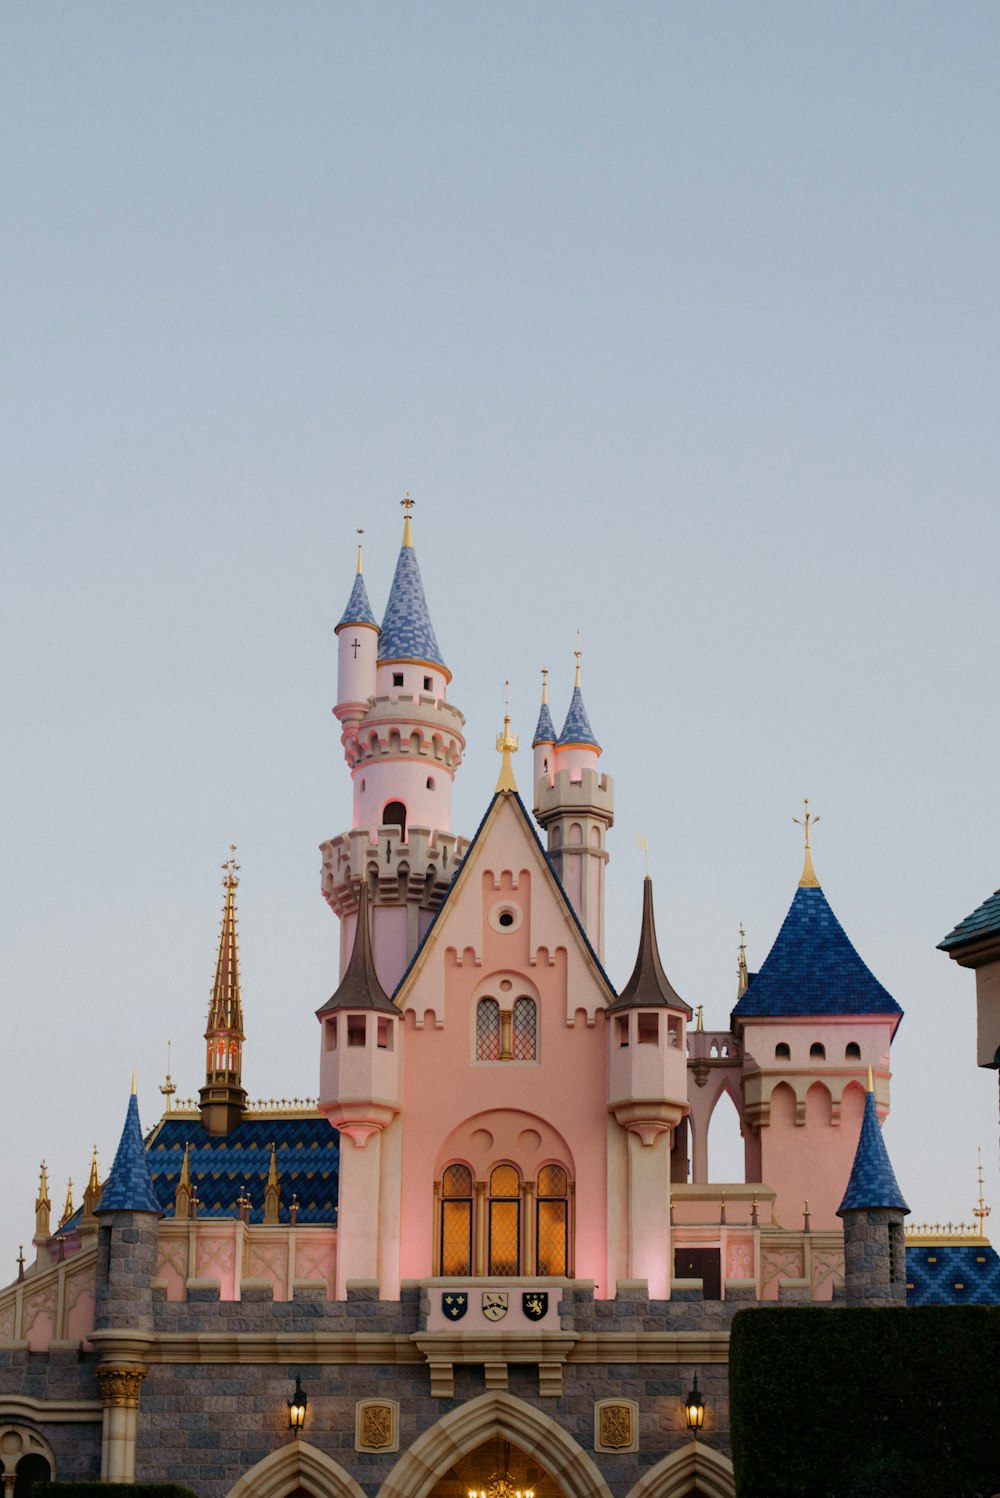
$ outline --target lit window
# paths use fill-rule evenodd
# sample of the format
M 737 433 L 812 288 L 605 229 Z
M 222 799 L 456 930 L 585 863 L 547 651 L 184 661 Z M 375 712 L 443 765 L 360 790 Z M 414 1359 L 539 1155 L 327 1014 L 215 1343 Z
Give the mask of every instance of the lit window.
M 520 1271 L 520 1177 L 516 1168 L 508 1164 L 495 1167 L 490 1176 L 488 1238 L 489 1274 L 500 1277 L 517 1276 Z
M 538 1177 L 536 1217 L 537 1272 L 540 1276 L 565 1275 L 568 1271 L 568 1183 L 566 1171 L 558 1165 L 547 1165 L 539 1171 Z
M 472 1273 L 472 1238 L 473 1182 L 471 1170 L 466 1165 L 456 1164 L 445 1169 L 442 1181 L 440 1269 L 442 1275 L 466 1276 Z

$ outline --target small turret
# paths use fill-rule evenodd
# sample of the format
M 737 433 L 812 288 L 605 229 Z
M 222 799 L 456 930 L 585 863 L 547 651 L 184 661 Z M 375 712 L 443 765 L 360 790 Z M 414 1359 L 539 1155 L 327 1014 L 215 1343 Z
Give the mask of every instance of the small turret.
M 380 631 L 369 601 L 364 580 L 361 537 L 364 531 L 359 528 L 356 575 L 346 608 L 335 630 L 338 640 L 338 677 L 337 702 L 333 712 L 343 726 L 342 740 L 350 764 L 349 744 L 353 742 L 358 724 L 364 715 L 375 692 L 377 648 Z
M 540 711 L 532 743 L 534 754 L 534 784 L 537 789 L 543 778 L 548 785 L 552 784 L 555 771 L 555 754 L 556 734 L 548 703 L 547 684 L 548 668 L 543 668 L 541 672 L 542 682 Z
M 269 1169 L 265 1187 L 264 1224 L 273 1225 L 279 1223 L 280 1207 L 280 1179 L 277 1164 L 276 1147 L 272 1144 L 270 1154 Z
M 604 957 L 604 877 L 608 854 L 605 847 L 606 833 L 613 824 L 614 806 L 612 777 L 597 772 L 597 759 L 602 754 L 583 702 L 581 683 L 581 651 L 577 648 L 574 689 L 565 723 L 549 759 L 549 771 L 536 775 L 534 815 L 547 834 L 549 859 L 600 959 Z M 540 751 L 536 748 L 536 771 Z
M 883 1138 L 876 1107 L 872 1070 L 869 1066 L 864 1115 L 848 1186 L 837 1213 L 843 1220 L 845 1240 L 845 1285 L 849 1305 L 904 1305 L 906 1300 L 905 1246 L 903 1220 L 910 1210 L 899 1189 Z
M 67 1190 L 66 1197 L 62 1214 L 59 1220 L 59 1228 L 63 1227 L 70 1219 L 74 1215 L 75 1209 L 73 1200 L 72 1185 L 72 1179 L 70 1178 L 67 1184 Z
M 50 1224 L 51 1202 L 49 1197 L 46 1164 L 43 1160 L 40 1167 L 40 1181 L 35 1206 L 36 1219 L 34 1241 L 36 1248 L 49 1239 L 51 1229 Z
M 95 1144 L 93 1149 L 88 1182 L 84 1192 L 83 1203 L 83 1225 L 93 1226 L 95 1222 L 95 1213 L 101 1197 L 101 1189 L 99 1175 L 97 1149 Z
M 191 1216 L 192 1186 L 190 1168 L 190 1144 L 185 1144 L 182 1166 L 175 1192 L 175 1208 L 174 1215 L 176 1219 L 186 1219 Z
M 95 1304 L 96 1329 L 119 1327 L 138 1330 L 152 1327 L 152 1284 L 157 1262 L 157 1219 L 163 1215 L 154 1187 L 142 1136 L 134 1077 L 123 1130 L 113 1164 L 96 1211 L 100 1223 Z
M 239 884 L 238 874 L 239 868 L 235 861 L 235 845 L 231 845 L 231 858 L 223 865 L 225 901 L 216 970 L 205 1035 L 206 1045 L 206 1084 L 199 1091 L 202 1125 L 212 1135 L 228 1135 L 241 1121 L 248 1101 L 241 1082 L 242 1046 L 244 1039 L 240 986 L 235 892 Z

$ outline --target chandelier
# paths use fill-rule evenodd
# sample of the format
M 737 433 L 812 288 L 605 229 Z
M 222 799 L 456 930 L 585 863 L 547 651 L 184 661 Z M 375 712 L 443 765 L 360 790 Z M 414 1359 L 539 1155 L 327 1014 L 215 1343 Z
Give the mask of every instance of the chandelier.
M 510 1443 L 505 1441 L 503 1448 L 503 1465 L 491 1474 L 484 1488 L 469 1488 L 467 1498 L 535 1498 L 534 1488 L 528 1487 L 519 1487 L 509 1471 Z

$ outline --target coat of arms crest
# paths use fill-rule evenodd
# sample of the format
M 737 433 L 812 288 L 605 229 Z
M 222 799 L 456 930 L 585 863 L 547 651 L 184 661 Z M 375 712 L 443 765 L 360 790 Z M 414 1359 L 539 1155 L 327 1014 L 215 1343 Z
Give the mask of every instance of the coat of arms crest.
M 499 1321 L 507 1314 L 509 1297 L 507 1292 L 487 1291 L 482 1294 L 482 1308 L 484 1316 L 491 1321 Z
M 442 1310 L 445 1316 L 456 1321 L 465 1315 L 468 1305 L 468 1293 L 444 1292 L 442 1296 Z
M 548 1309 L 548 1292 L 531 1291 L 522 1293 L 522 1306 L 524 1315 L 530 1320 L 537 1321 L 544 1317 Z

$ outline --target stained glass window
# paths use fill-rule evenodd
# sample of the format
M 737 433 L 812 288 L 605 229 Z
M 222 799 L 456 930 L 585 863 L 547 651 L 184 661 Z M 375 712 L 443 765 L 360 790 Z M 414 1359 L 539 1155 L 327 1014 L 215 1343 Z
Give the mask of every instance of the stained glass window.
M 500 1029 L 500 1011 L 498 1002 L 490 997 L 479 1000 L 476 1015 L 476 1052 L 478 1060 L 496 1061 L 500 1059 L 501 1036 Z
M 537 1270 L 538 1275 L 565 1275 L 567 1271 L 568 1249 L 568 1182 L 565 1170 L 558 1165 L 548 1165 L 539 1170 L 536 1214 L 537 1228 L 536 1234 Z
M 492 1171 L 490 1179 L 489 1223 L 489 1274 L 499 1276 L 517 1276 L 520 1271 L 520 1177 L 514 1166 L 500 1165 Z
M 468 1276 L 472 1271 L 472 1236 L 473 1184 L 471 1171 L 466 1165 L 456 1164 L 446 1168 L 442 1181 L 441 1227 L 441 1275 Z
M 534 1001 L 527 997 L 519 997 L 513 1006 L 512 1025 L 512 1055 L 514 1060 L 534 1060 L 536 1056 L 536 1007 Z

